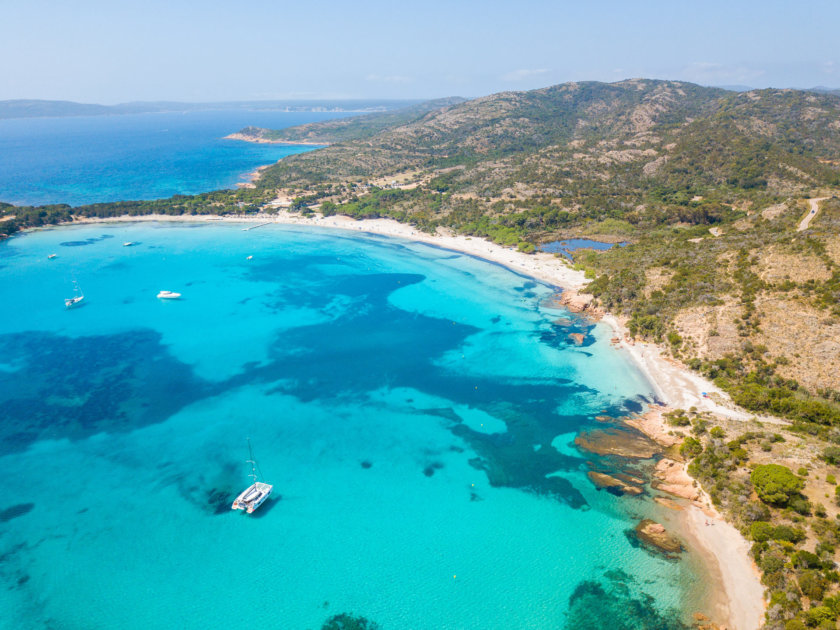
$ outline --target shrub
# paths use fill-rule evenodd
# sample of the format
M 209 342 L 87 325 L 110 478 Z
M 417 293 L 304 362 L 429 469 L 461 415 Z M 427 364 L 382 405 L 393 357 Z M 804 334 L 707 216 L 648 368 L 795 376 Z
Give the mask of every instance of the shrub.
M 825 479 L 827 483 L 834 485 L 836 485 L 837 482 L 835 476 L 832 474 L 827 474 Z
M 702 453 L 703 449 L 702 445 L 699 440 L 688 435 L 684 440 L 680 448 L 680 454 L 686 458 L 692 458 Z
M 765 542 L 771 539 L 773 534 L 774 528 L 769 522 L 763 521 L 756 521 L 751 524 L 750 531 L 750 535 L 753 540 L 757 542 Z
M 790 500 L 789 507 L 799 514 L 805 516 L 809 516 L 811 513 L 811 504 L 805 497 L 799 496 Z
M 834 446 L 829 446 L 823 450 L 823 452 L 820 457 L 830 464 L 835 465 L 840 465 L 840 447 Z
M 836 615 L 832 609 L 827 606 L 816 606 L 808 610 L 806 614 L 806 618 L 808 626 L 821 626 L 825 622 L 832 622 L 836 617 Z M 822 597 L 811 598 L 814 599 L 819 599 Z
M 776 464 L 757 465 L 751 474 L 751 480 L 760 499 L 766 503 L 781 506 L 787 505 L 794 497 L 798 496 L 804 485 L 802 480 L 793 474 L 789 468 Z
M 772 552 L 764 555 L 761 560 L 760 565 L 761 568 L 764 573 L 769 574 L 775 573 L 783 569 L 785 562 L 785 557 L 777 552 Z
M 715 426 L 709 432 L 710 436 L 714 438 L 721 439 L 725 437 L 725 432 L 721 427 Z
M 779 525 L 779 526 L 774 527 L 770 536 L 773 540 L 785 541 L 793 543 L 798 543 L 805 539 L 806 536 L 804 531 L 800 529 L 787 525 Z

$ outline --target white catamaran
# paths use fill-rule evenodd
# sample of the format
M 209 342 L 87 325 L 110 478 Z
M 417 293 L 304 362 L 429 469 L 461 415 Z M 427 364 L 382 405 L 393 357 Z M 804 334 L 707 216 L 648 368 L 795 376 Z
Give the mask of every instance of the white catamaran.
M 83 292 L 81 290 L 78 284 L 78 282 L 74 281 L 74 296 L 71 298 L 65 298 L 65 307 L 69 309 L 74 307 L 80 303 L 84 298 Z
M 248 476 L 252 478 L 254 483 L 237 496 L 232 505 L 232 509 L 237 510 L 244 510 L 249 514 L 254 512 L 268 498 L 272 491 L 273 487 L 272 485 L 258 481 L 258 474 L 257 476 L 258 465 L 253 456 L 250 440 L 248 438 L 249 458 L 246 462 L 251 464 L 251 472 Z

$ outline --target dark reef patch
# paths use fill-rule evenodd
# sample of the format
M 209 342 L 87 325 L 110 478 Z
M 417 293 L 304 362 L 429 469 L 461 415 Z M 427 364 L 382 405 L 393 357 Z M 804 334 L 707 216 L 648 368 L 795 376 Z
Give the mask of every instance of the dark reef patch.
M 332 616 L 326 620 L 322 626 L 321 630 L 380 630 L 380 625 L 361 616 L 357 616 L 350 613 L 342 613 L 337 615 Z
M 569 609 L 564 627 L 568 630 L 602 630 L 606 628 L 613 630 L 688 630 L 689 627 L 682 622 L 678 611 L 674 610 L 663 611 L 656 608 L 654 598 L 638 589 L 630 576 L 621 571 L 606 572 L 604 581 L 587 580 L 579 583 L 569 600 Z
M 0 510 L 0 522 L 7 522 L 13 519 L 24 515 L 31 511 L 35 507 L 35 503 L 24 503 L 22 504 L 18 504 L 2 510 Z
M 59 243 L 60 246 L 67 247 L 79 247 L 84 246 L 91 245 L 103 240 L 114 238 L 114 235 L 104 234 L 97 237 L 92 237 L 87 239 L 83 241 L 68 241 Z
M 4 421 L 0 426 L 0 453 L 16 452 L 41 439 L 81 439 L 100 432 L 123 432 L 163 421 L 186 405 L 218 391 L 195 376 L 189 366 L 175 359 L 162 344 L 159 333 L 144 329 L 116 334 L 73 338 L 38 331 L 0 335 L 0 356 L 14 356 L 24 367 L 14 372 L 0 372 L 0 406 L 4 411 Z

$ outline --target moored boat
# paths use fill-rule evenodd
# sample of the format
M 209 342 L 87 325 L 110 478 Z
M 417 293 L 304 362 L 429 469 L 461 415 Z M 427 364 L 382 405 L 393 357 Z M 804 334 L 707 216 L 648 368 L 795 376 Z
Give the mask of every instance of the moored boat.
M 232 510 L 244 510 L 248 514 L 252 513 L 263 504 L 270 495 L 274 486 L 260 481 L 257 472 L 258 466 L 253 456 L 250 440 L 248 440 L 249 456 L 249 460 L 245 460 L 251 464 L 251 472 L 248 476 L 252 478 L 254 483 L 241 492 L 232 503 Z
M 157 298 L 164 299 L 177 299 L 181 297 L 181 294 L 179 293 L 166 290 L 162 290 L 157 294 Z
M 84 295 L 77 282 L 74 280 L 74 296 L 70 298 L 65 298 L 65 307 L 69 309 L 74 307 L 84 300 Z

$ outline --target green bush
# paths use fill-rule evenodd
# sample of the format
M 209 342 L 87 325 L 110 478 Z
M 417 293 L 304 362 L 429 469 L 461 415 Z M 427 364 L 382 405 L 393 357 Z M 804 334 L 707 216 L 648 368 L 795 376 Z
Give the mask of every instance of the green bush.
M 783 569 L 786 561 L 786 558 L 778 552 L 772 552 L 764 555 L 761 560 L 760 567 L 763 572 L 767 574 L 775 573 Z
M 821 458 L 830 464 L 835 465 L 840 465 L 840 447 L 834 446 L 829 446 L 822 451 Z
M 701 442 L 695 438 L 687 436 L 680 447 L 680 454 L 686 458 L 692 458 L 702 453 L 703 449 Z
M 725 432 L 721 427 L 715 426 L 709 432 L 710 436 L 714 438 L 721 439 L 725 437 Z
M 807 625 L 813 627 L 820 626 L 825 622 L 831 622 L 836 619 L 836 615 L 832 609 L 827 606 L 817 606 L 807 610 L 806 617 Z M 821 599 L 819 597 L 811 599 Z
M 798 496 L 804 485 L 803 481 L 788 468 L 777 464 L 758 465 L 752 472 L 750 477 L 758 495 L 761 500 L 772 505 L 785 506 L 794 498 Z
M 757 542 L 765 542 L 771 539 L 773 534 L 774 528 L 769 522 L 761 521 L 756 521 L 751 524 L 750 529 L 750 537 Z
M 803 530 L 787 525 L 779 525 L 774 528 L 771 537 L 773 540 L 785 541 L 793 543 L 798 543 L 805 539 L 806 535 Z

